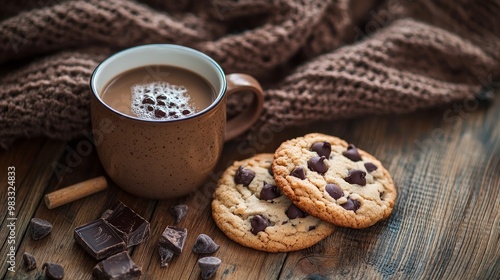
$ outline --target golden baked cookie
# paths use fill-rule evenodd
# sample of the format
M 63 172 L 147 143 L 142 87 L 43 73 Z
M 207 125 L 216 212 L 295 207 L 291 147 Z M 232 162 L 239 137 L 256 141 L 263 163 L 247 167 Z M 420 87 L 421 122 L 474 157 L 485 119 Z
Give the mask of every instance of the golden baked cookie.
M 396 191 L 390 174 L 375 157 L 336 137 L 317 133 L 313 133 L 287 141 L 281 144 L 275 153 L 272 167 L 277 185 L 296 205 L 308 213 L 323 220 L 338 226 L 356 228 L 363 228 L 368 227 L 386 218 L 391 214 L 396 198 Z
M 251 158 L 235 162 L 222 175 L 215 191 L 212 206 L 212 215 L 217 226 L 232 240 L 244 246 L 267 252 L 288 252 L 302 249 L 312 246 L 332 233 L 335 228 L 331 225 L 307 214 L 298 208 L 285 196 L 281 192 L 275 183 L 270 169 L 274 154 L 259 154 Z

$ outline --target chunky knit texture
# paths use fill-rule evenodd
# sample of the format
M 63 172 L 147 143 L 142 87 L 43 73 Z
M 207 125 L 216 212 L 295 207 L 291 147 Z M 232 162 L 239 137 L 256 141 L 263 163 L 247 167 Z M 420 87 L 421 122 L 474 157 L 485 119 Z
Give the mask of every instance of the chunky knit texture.
M 95 66 L 107 56 L 123 48 L 150 43 L 175 43 L 199 49 L 219 62 L 227 73 L 242 72 L 256 76 L 265 86 L 265 109 L 257 124 L 246 137 L 250 139 L 261 133 L 313 121 L 346 118 L 367 114 L 402 113 L 472 98 L 482 89 L 492 89 L 500 74 L 500 1 L 411 0 L 369 1 L 357 0 L 217 0 L 205 1 L 183 0 L 146 0 L 142 2 L 127 0 L 78 0 L 74 1 L 52 0 L 22 0 L 3 3 L 0 14 L 0 147 L 7 148 L 15 139 L 40 136 L 66 140 L 81 136 L 89 127 L 89 78 Z M 242 109 L 244 103 L 230 100 L 229 114 L 233 115 Z

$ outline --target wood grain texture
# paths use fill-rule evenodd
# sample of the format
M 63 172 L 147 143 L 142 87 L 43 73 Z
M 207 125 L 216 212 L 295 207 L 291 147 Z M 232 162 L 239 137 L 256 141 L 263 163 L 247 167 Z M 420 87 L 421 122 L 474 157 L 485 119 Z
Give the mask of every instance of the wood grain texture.
M 495 103 L 488 107 L 463 106 L 462 111 L 454 112 L 455 105 L 402 116 L 369 117 L 355 120 L 331 122 L 267 133 L 251 143 L 231 142 L 226 144 L 221 160 L 208 181 L 195 192 L 183 198 L 158 201 L 136 198 L 122 191 L 111 180 L 107 190 L 49 211 L 43 203 L 43 195 L 63 187 L 104 174 L 94 150 L 79 158 L 75 156 L 80 141 L 65 143 L 40 139 L 20 142 L 9 151 L 0 153 L 0 199 L 6 202 L 6 167 L 14 165 L 17 171 L 17 262 L 16 273 L 7 273 L 7 262 L 2 262 L 0 276 L 9 279 L 42 279 L 41 263 L 49 261 L 61 263 L 66 271 L 66 279 L 91 279 L 91 269 L 97 263 L 73 241 L 72 232 L 75 227 L 95 219 L 117 200 L 121 200 L 151 222 L 151 236 L 149 240 L 129 250 L 133 259 L 143 268 L 143 279 L 200 279 L 196 261 L 201 257 L 191 251 L 196 238 L 201 232 L 210 235 L 221 247 L 214 255 L 224 261 L 213 279 L 500 279 L 500 125 L 500 99 L 497 93 Z M 211 196 L 221 172 L 233 161 L 245 158 L 256 152 L 273 152 L 282 141 L 310 132 L 320 132 L 334 135 L 353 143 L 377 157 L 392 174 L 398 192 L 398 196 L 393 214 L 386 220 L 366 229 L 359 230 L 339 228 L 325 240 L 308 249 L 292 253 L 270 254 L 242 247 L 228 239 L 215 225 L 211 217 Z M 175 224 L 168 208 L 181 203 L 187 204 L 191 209 L 179 225 L 188 229 L 188 238 L 183 253 L 175 258 L 167 268 L 160 268 L 157 241 L 165 226 Z M 26 234 L 29 220 L 33 217 L 45 219 L 54 224 L 53 232 L 44 240 L 34 241 Z M 22 263 L 22 254 L 26 251 L 34 255 L 40 265 L 35 271 L 26 272 Z M 5 257 L 7 252 L 6 210 L 2 205 L 1 254 Z M 53 162 L 69 168 L 54 173 Z

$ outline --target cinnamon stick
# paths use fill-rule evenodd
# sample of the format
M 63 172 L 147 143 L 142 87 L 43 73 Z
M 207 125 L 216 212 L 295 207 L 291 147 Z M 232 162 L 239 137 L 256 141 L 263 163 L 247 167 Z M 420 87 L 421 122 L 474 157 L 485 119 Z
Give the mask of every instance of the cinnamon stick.
M 108 185 L 105 177 L 103 176 L 98 177 L 81 182 L 53 192 L 45 195 L 44 200 L 46 205 L 48 209 L 52 209 L 79 199 L 90 195 L 103 190 L 107 188 Z

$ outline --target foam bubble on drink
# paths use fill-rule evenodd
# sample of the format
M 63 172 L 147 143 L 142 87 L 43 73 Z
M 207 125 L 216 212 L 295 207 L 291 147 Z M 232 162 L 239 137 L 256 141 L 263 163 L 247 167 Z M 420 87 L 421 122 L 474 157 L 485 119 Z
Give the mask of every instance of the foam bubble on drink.
M 187 117 L 196 113 L 196 107 L 189 102 L 190 98 L 185 87 L 171 84 L 164 82 L 154 82 L 152 83 L 135 85 L 131 88 L 132 94 L 131 107 L 131 111 L 140 118 L 151 120 L 172 120 Z

